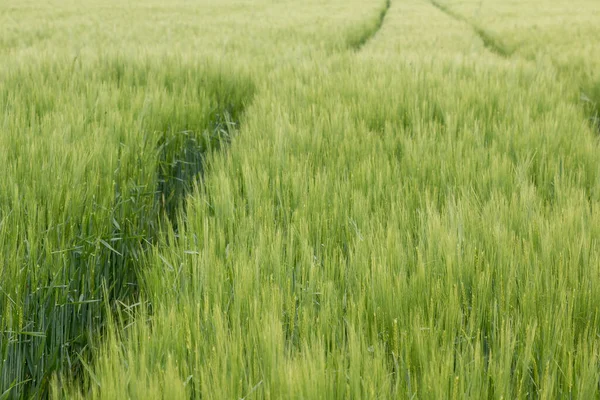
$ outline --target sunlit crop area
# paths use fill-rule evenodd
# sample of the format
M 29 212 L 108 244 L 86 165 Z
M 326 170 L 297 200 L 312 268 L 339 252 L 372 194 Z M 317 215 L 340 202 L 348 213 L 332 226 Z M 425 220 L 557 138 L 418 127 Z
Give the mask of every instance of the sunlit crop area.
M 106 0 L 3 0 L 0 9 L 0 399 L 60 398 L 135 399 L 441 399 L 600 398 L 600 4 L 595 0 L 318 0 Z

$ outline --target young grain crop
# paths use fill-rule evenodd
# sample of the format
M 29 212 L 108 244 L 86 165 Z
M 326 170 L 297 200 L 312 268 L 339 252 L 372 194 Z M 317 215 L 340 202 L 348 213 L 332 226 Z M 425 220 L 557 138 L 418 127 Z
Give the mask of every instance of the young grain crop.
M 307 52 L 332 50 L 344 44 L 343 23 L 337 31 L 324 19 L 306 25 L 316 13 L 343 16 L 348 13 L 335 2 L 303 9 L 281 24 L 282 8 L 259 3 L 218 5 L 205 2 L 195 5 L 183 1 L 166 6 L 150 2 L 108 4 L 89 1 L 84 5 L 60 1 L 42 5 L 34 2 L 10 2 L 2 14 L 2 56 L 10 61 L 0 68 L 0 107 L 3 111 L 0 161 L 5 169 L 0 187 L 0 252 L 2 261 L 0 300 L 0 394 L 12 397 L 45 397 L 52 377 L 80 381 L 105 330 L 107 315 L 139 301 L 139 274 L 144 267 L 144 254 L 158 237 L 163 224 L 174 224 L 181 201 L 198 176 L 206 155 L 228 135 L 254 91 L 253 75 L 273 63 L 269 54 L 296 41 L 308 44 L 280 58 L 284 63 Z M 263 48 L 264 37 L 287 36 L 285 43 Z M 311 45 L 325 27 L 331 39 Z M 249 71 L 238 49 L 244 49 L 246 63 L 259 55 Z M 261 20 L 252 27 L 246 24 L 251 12 Z M 44 24 L 20 24 L 24 20 L 46 20 Z M 237 66 L 228 61 L 229 54 L 236 54 Z M 350 16 L 348 26 L 363 19 Z M 204 35 L 199 33 L 198 21 L 202 22 Z M 232 42 L 231 36 L 247 33 Z
M 5 111 L 3 141 L 19 151 L 0 154 L 9 178 L 0 191 L 1 216 L 0 250 L 16 279 L 2 299 L 12 318 L 39 321 L 11 303 L 12 293 L 26 293 L 29 276 L 38 282 L 64 268 L 50 261 L 34 269 L 40 253 L 70 249 L 93 238 L 89 257 L 106 264 L 85 262 L 76 281 L 94 299 L 106 328 L 101 339 L 92 334 L 81 346 L 94 347 L 80 382 L 68 368 L 57 369 L 38 362 L 53 397 L 118 398 L 593 398 L 598 397 L 598 319 L 600 248 L 598 139 L 574 97 L 575 74 L 558 77 L 555 66 L 516 54 L 508 58 L 495 55 L 467 21 L 451 17 L 425 0 L 395 0 L 386 3 L 336 2 L 299 4 L 182 2 L 157 10 L 140 0 L 129 8 L 131 22 L 125 39 L 101 29 L 102 40 L 119 50 L 103 59 L 93 55 L 95 48 L 82 39 L 77 69 L 68 75 L 57 66 L 72 55 L 69 51 L 55 56 L 14 43 L 7 50 L 16 60 L 0 74 L 4 82 L 49 84 L 46 91 L 31 87 L 32 101 L 16 101 L 21 87 L 7 85 L 0 100 Z M 245 107 L 228 150 L 203 154 L 205 173 L 185 202 L 173 204 L 172 223 L 158 217 L 157 180 L 187 159 L 175 150 L 161 159 L 160 138 L 183 131 L 204 132 L 232 103 L 234 111 Z M 114 300 L 127 301 L 127 290 L 107 292 L 102 282 L 124 283 L 122 276 L 99 269 L 100 278 L 90 280 L 90 265 L 114 265 L 116 251 L 123 255 L 130 248 L 110 239 L 125 221 L 133 232 L 152 235 L 133 264 L 137 306 L 118 307 Z M 172 49 L 172 38 L 182 37 L 199 20 L 207 26 Z M 156 27 L 158 20 L 181 18 L 187 28 Z M 74 307 L 64 320 L 49 316 L 57 327 L 79 315 Z M 352 38 L 373 36 L 357 50 Z M 21 341 L 22 350 L 40 349 L 34 342 Z M 79 240 L 81 220 L 91 221 Z M 16 204 L 23 186 L 27 201 Z M 26 383 L 31 393 L 45 388 Z M 115 186 L 125 199 L 115 201 Z M 107 70 L 111 79 L 94 75 Z M 529 19 L 525 5 L 518 14 Z M 233 35 L 243 25 L 246 35 Z M 143 200 L 128 201 L 133 192 Z M 64 351 L 64 364 L 74 353 Z M 49 27 L 49 37 L 61 34 Z M 17 134 L 25 126 L 29 137 Z M 92 33 L 81 27 L 82 38 Z M 10 395 L 26 393 L 17 387 Z

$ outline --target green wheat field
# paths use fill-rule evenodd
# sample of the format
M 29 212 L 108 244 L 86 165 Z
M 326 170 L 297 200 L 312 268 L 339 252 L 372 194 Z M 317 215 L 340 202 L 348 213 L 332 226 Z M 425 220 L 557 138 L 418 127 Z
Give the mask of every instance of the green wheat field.
M 600 0 L 0 0 L 0 399 L 600 399 Z

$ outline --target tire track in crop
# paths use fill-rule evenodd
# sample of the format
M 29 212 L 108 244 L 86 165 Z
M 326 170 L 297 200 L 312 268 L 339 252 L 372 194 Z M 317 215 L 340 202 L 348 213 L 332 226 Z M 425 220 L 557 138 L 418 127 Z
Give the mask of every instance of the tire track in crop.
M 517 49 L 516 47 L 509 47 L 498 39 L 495 35 L 479 26 L 466 17 L 453 11 L 448 7 L 435 0 L 429 0 L 432 5 L 450 17 L 465 24 L 469 25 L 482 41 L 485 47 L 493 53 L 503 58 L 509 58 L 513 56 Z M 587 84 L 581 91 L 580 100 L 583 105 L 584 111 L 589 117 L 587 118 L 593 129 L 600 135 L 600 82 L 593 84 Z M 560 65 L 553 65 L 560 70 Z M 531 60 L 531 58 L 525 57 L 524 60 Z
M 430 3 L 435 7 L 450 17 L 456 20 L 464 23 L 470 26 L 473 31 L 482 41 L 484 45 L 488 50 L 497 55 L 504 58 L 510 58 L 515 52 L 517 48 L 509 48 L 494 35 L 474 23 L 467 18 L 459 14 L 454 12 L 446 6 L 435 0 L 430 0 Z
M 590 115 L 589 120 L 592 126 L 597 132 L 600 136 L 600 81 L 595 84 L 589 84 L 585 87 L 581 89 L 580 99 L 583 104 L 585 108 L 587 113 Z
M 356 52 L 360 51 L 379 31 L 383 25 L 386 16 L 390 8 L 391 4 L 391 0 L 386 0 L 383 8 L 381 9 L 373 26 L 369 26 L 357 35 L 356 37 L 350 36 L 348 40 L 348 45 L 350 49 Z
M 185 209 L 186 198 L 205 172 L 207 155 L 224 149 L 238 130 L 243 113 L 254 96 L 254 83 L 247 77 L 233 79 L 226 73 L 208 68 L 203 71 L 191 66 L 172 72 L 175 79 L 146 64 L 110 58 L 81 73 L 96 73 L 96 87 L 107 86 L 120 98 L 135 97 L 135 91 L 144 91 L 150 99 L 156 95 L 158 106 L 152 110 L 155 117 L 141 128 L 143 138 L 133 151 L 127 151 L 125 145 L 114 154 L 119 167 L 109 179 L 113 178 L 114 185 L 104 204 L 89 199 L 89 208 L 79 214 L 74 211 L 67 221 L 54 226 L 46 226 L 48 232 L 58 232 L 59 227 L 70 223 L 73 232 L 61 243 L 28 241 L 24 233 L 22 239 L 27 245 L 25 256 L 20 260 L 23 269 L 32 268 L 26 280 L 13 297 L 15 306 L 21 304 L 22 321 L 4 321 L 2 315 L 8 315 L 6 293 L 0 293 L 0 398 L 48 398 L 52 377 L 80 383 L 94 361 L 94 345 L 102 341 L 110 314 L 128 316 L 144 291 L 143 282 L 144 266 L 150 252 L 169 224 L 178 232 L 178 217 Z M 176 109 L 160 112 L 160 95 L 165 92 L 175 97 L 189 96 L 193 100 Z M 46 265 L 61 264 L 51 276 L 37 276 L 37 271 Z M 87 90 L 87 79 L 74 82 L 74 92 Z M 187 90 L 192 75 L 201 77 L 195 80 L 199 93 Z M 148 110 L 126 108 L 141 118 Z M 126 107 L 117 101 L 109 103 L 111 107 Z M 206 108 L 195 107 L 194 100 L 199 104 L 206 100 Z M 54 216 L 59 222 L 63 217 L 59 214 Z M 140 165 L 134 170 L 126 165 Z M 141 153 L 155 155 L 146 158 Z M 28 254 L 40 254 L 34 258 Z

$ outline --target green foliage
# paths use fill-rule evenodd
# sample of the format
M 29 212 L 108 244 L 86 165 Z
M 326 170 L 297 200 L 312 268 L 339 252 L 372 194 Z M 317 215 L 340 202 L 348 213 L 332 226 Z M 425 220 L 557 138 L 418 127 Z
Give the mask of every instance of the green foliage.
M 163 212 L 172 218 L 174 204 L 180 202 L 199 171 L 195 166 L 180 166 L 184 163 L 193 163 L 213 145 L 224 129 L 218 112 L 237 117 L 252 89 L 241 77 L 229 80 L 216 71 L 173 65 L 165 58 L 159 67 L 147 59 L 124 65 L 121 60 L 107 58 L 73 72 L 60 70 L 58 62 L 49 62 L 29 71 L 24 67 L 8 74 L 2 93 L 6 106 L 17 110 L 5 113 L 2 148 L 9 149 L 5 165 L 16 169 L 2 182 L 3 206 L 2 254 L 5 260 L 2 277 L 1 323 L 2 387 L 18 383 L 23 393 L 45 393 L 51 376 L 57 370 L 77 375 L 81 368 L 78 355 L 87 358 L 91 343 L 104 328 L 105 312 L 120 302 L 135 302 L 139 291 L 137 278 L 138 262 L 159 232 Z M 32 87 L 37 82 L 46 82 L 42 87 Z M 229 93 L 226 98 L 216 93 Z
M 86 0 L 89 12 L 73 1 L 48 3 L 12 1 L 0 18 L 0 56 L 10 61 L 0 65 L 0 156 L 0 192 L 0 398 L 293 398 L 598 398 L 600 352 L 600 216 L 599 134 L 588 121 L 598 115 L 597 58 L 586 41 L 566 46 L 567 33 L 600 34 L 592 15 L 597 6 L 592 0 L 576 0 L 581 8 L 564 17 L 571 0 L 552 0 L 553 6 L 540 15 L 538 3 L 422 1 L 225 1 L 123 2 Z M 47 14 L 45 25 L 15 23 Z

